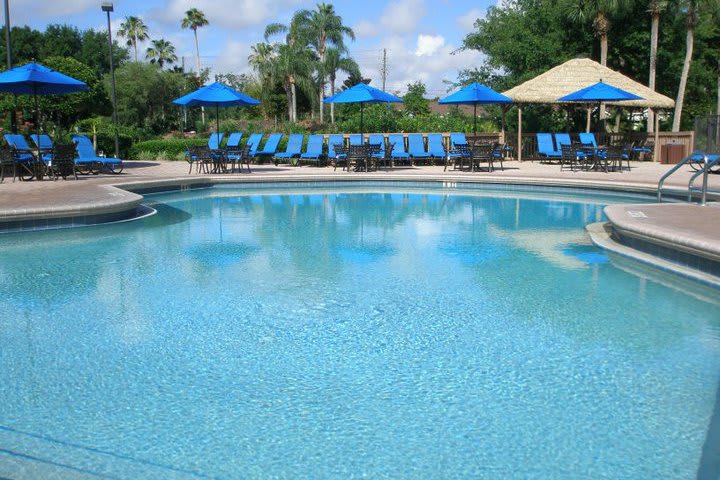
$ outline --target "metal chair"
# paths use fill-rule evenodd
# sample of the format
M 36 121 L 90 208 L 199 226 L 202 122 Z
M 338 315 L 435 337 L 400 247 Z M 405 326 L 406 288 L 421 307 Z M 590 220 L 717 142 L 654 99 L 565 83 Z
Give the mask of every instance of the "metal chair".
M 339 163 L 343 163 L 343 169 L 349 166 L 348 159 L 348 147 L 343 143 L 341 144 L 333 144 L 333 150 L 335 155 L 332 161 L 333 166 L 335 171 Z
M 8 145 L 0 145 L 0 182 L 3 182 L 7 172 L 12 169 L 13 179 L 14 183 L 17 176 L 17 162 L 15 150 L 14 148 Z
M 489 172 L 494 171 L 494 157 L 493 153 L 494 149 L 494 145 L 490 143 L 479 143 L 471 147 L 470 151 L 471 153 L 471 171 L 480 171 L 482 163 L 488 163 L 487 170 Z
M 247 145 L 243 148 L 235 147 L 226 147 L 224 154 L 226 162 L 230 164 L 230 173 L 234 172 L 236 164 L 238 165 L 240 174 L 242 171 L 243 162 L 247 165 L 248 173 L 251 173 L 250 164 L 252 145 Z
M 65 181 L 70 174 L 77 180 L 77 174 L 75 162 L 76 150 L 75 144 L 62 144 L 54 143 L 52 150 L 52 159 L 48 167 L 48 174 L 56 180 L 61 176 Z

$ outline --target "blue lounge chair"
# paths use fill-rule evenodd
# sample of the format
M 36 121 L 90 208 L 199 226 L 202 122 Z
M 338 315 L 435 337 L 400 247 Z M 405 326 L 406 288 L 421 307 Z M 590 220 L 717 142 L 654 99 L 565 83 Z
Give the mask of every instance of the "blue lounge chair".
M 328 159 L 334 159 L 338 158 L 338 154 L 336 154 L 335 149 L 335 145 L 345 145 L 345 140 L 343 135 L 335 134 L 328 137 Z M 344 158 L 345 156 L 344 154 L 340 154 L 339 158 Z
M 437 133 L 427 134 L 428 148 L 428 152 L 432 157 L 437 159 L 441 159 L 445 158 L 446 154 L 445 149 L 443 145 L 443 141 L 442 134 Z
M 389 144 L 393 146 L 392 155 L 393 160 L 407 161 L 408 163 L 410 160 L 410 155 L 407 151 L 405 147 L 405 142 L 403 134 L 393 134 L 388 136 L 388 140 Z
M 380 134 L 369 134 L 368 145 L 379 145 L 379 150 L 372 154 L 372 157 L 377 158 L 384 158 L 385 154 L 385 140 L 384 135 Z
M 465 133 L 451 133 L 450 138 L 451 144 L 451 148 L 454 148 L 453 149 L 458 146 L 468 146 L 468 144 Z
M 581 144 L 586 146 L 590 146 L 594 148 L 597 148 L 597 143 L 595 137 L 593 133 L 580 133 L 579 135 L 579 139 Z
M 362 145 L 363 143 L 363 136 L 359 134 L 353 134 L 349 135 L 349 145 L 353 146 Z
M 280 141 L 283 135 L 276 133 L 274 134 L 270 134 L 265 143 L 262 150 L 257 151 L 254 156 L 263 157 L 273 157 L 275 154 Z
M 426 159 L 431 157 L 430 153 L 425 150 L 424 139 L 422 134 L 414 133 L 408 135 L 408 151 L 410 156 L 414 159 Z
M 258 133 L 252 133 L 248 139 L 246 146 L 250 146 L 250 150 L 249 154 L 251 158 L 256 156 L 256 154 L 264 134 Z
M 323 155 L 323 143 L 324 139 L 323 135 L 319 134 L 309 135 L 306 148 L 306 152 L 301 154 L 300 157 L 301 160 L 316 161 L 319 165 L 320 159 Z
M 17 160 L 19 162 L 25 162 L 34 160 L 35 156 L 31 153 L 32 149 L 23 135 L 17 134 L 4 134 L 4 138 L 8 144 L 15 149 L 18 155 Z
M 548 159 L 561 159 L 562 155 L 561 151 L 555 149 L 553 142 L 552 135 L 549 133 L 537 133 L 536 135 L 538 146 L 538 155 L 539 155 Z
M 71 136 L 72 140 L 76 146 L 78 157 L 75 162 L 77 167 L 83 167 L 91 165 L 98 165 L 100 168 L 104 168 L 114 174 L 120 174 L 123 170 L 124 166 L 122 160 L 117 158 L 113 158 L 99 157 L 94 150 L 92 142 L 87 136 L 76 134 Z
M 220 144 L 224 135 L 223 133 L 215 133 L 211 134 L 208 140 L 208 148 L 211 150 L 219 150 L 220 148 Z
M 30 137 L 34 144 L 40 149 L 44 151 L 51 151 L 53 147 L 53 142 L 50 136 L 46 134 L 42 134 L 38 135 L 36 134 L 31 134 Z
M 302 143 L 304 138 L 304 134 L 290 134 L 288 140 L 285 152 L 279 152 L 274 155 L 277 164 L 277 159 L 289 159 L 299 157 L 301 153 L 302 149 Z
M 227 140 L 225 147 L 226 148 L 238 148 L 240 144 L 243 134 L 242 132 L 234 132 L 236 133 L 231 133 Z
M 562 145 L 572 145 L 571 136 L 567 133 L 555 133 L 554 135 L 555 139 L 555 143 L 559 151 L 560 149 L 561 151 Z

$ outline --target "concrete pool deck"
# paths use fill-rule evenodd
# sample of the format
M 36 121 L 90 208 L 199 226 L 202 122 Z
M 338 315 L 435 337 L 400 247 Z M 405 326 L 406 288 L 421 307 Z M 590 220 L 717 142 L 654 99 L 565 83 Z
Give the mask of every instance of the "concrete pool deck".
M 94 219 L 102 217 L 120 219 L 136 210 L 144 198 L 135 191 L 230 182 L 313 181 L 351 180 L 428 181 L 488 183 L 574 187 L 654 194 L 659 178 L 673 166 L 646 162 L 633 162 L 631 171 L 606 173 L 560 171 L 559 166 L 530 162 L 505 161 L 505 170 L 492 172 L 445 172 L 438 166 L 404 167 L 367 173 L 350 173 L 328 167 L 256 165 L 251 173 L 211 175 L 188 173 L 188 163 L 180 161 L 127 161 L 122 175 L 81 176 L 78 181 L 71 180 L 20 182 L 6 179 L 0 186 L 0 226 L 23 225 L 29 230 L 93 223 Z M 720 264 L 720 224 L 717 220 L 720 211 L 712 203 L 705 207 L 684 203 L 674 204 L 612 205 L 606 208 L 606 214 L 615 231 L 615 241 L 624 238 L 652 243 L 657 247 L 674 249 L 697 258 Z M 665 195 L 686 195 L 688 182 L 693 172 L 688 166 L 669 179 L 666 185 Z M 720 200 L 720 175 L 709 175 L 710 200 Z M 61 219 L 77 219 L 60 225 Z

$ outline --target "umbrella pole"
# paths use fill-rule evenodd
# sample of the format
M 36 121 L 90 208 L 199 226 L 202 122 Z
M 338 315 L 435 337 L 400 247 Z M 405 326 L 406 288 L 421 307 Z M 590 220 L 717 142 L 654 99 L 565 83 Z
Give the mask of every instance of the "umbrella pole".
M 474 111 L 473 115 L 474 121 L 474 125 L 473 132 L 476 137 L 477 131 L 477 115 L 476 111 L 477 107 L 477 103 L 473 103 Z
M 220 141 L 219 132 L 220 134 L 219 127 L 219 104 L 216 104 L 216 135 L 218 139 L 218 149 L 220 146 Z
M 40 120 L 39 107 L 36 90 L 34 93 L 35 113 L 36 133 L 39 144 L 40 140 L 40 130 L 41 132 L 40 124 Z M 38 158 L 39 162 L 42 162 L 42 151 L 38 143 Z
M 360 127 L 361 143 L 364 143 L 363 134 L 364 136 L 363 119 L 364 103 L 361 102 L 361 120 Z

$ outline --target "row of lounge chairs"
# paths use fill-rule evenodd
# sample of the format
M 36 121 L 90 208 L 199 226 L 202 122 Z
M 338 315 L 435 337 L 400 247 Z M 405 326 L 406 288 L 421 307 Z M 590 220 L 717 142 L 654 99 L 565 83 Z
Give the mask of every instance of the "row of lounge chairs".
M 90 139 L 84 135 L 71 135 L 72 144 L 56 144 L 47 134 L 35 135 L 29 135 L 34 147 L 29 144 L 25 136 L 18 134 L 3 134 L 6 144 L 0 147 L 0 182 L 12 171 L 14 181 L 17 176 L 24 181 L 34 178 L 40 179 L 46 175 L 56 179 L 60 176 L 64 178 L 71 175 L 77 178 L 77 173 L 83 174 L 98 173 L 105 171 L 115 174 L 121 173 L 123 169 L 122 159 L 101 157 L 97 154 Z
M 323 134 L 312 134 L 308 136 L 306 143 L 304 134 L 289 134 L 285 151 L 277 151 L 284 134 L 275 133 L 268 135 L 263 144 L 264 134 L 252 133 L 241 149 L 242 133 L 233 133 L 228 136 L 225 145 L 221 147 L 224 134 L 213 133 L 209 138 L 207 148 L 216 155 L 224 154 L 230 157 L 244 154 L 243 159 L 271 160 L 275 163 L 314 163 L 320 165 L 326 164 L 344 154 L 336 152 L 336 146 L 359 146 L 365 144 L 378 146 L 370 155 L 378 160 L 386 157 L 386 149 L 392 146 L 391 158 L 394 164 L 399 163 L 414 164 L 420 162 L 439 163 L 447 159 L 448 151 L 444 144 L 442 134 L 436 133 L 426 134 L 409 134 L 406 140 L 403 134 L 372 134 L 365 136 L 358 134 L 351 134 L 346 137 L 341 134 L 327 135 L 327 143 Z M 459 146 L 468 144 L 464 133 L 452 133 L 450 140 L 450 150 L 454 150 Z M 195 163 L 196 155 L 191 151 L 187 151 L 186 158 L 191 164 Z
M 596 137 L 593 133 L 578 133 L 578 141 L 572 141 L 570 133 L 536 133 L 538 155 L 549 161 L 557 160 L 560 161 L 563 155 L 563 146 L 575 146 L 579 149 L 583 148 L 587 149 L 602 150 L 609 147 L 599 147 Z M 625 150 L 626 160 L 638 160 L 640 156 L 654 153 L 654 145 L 645 141 L 637 143 L 631 142 L 622 146 Z

